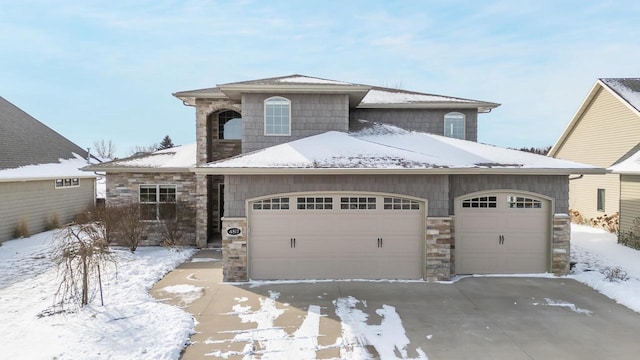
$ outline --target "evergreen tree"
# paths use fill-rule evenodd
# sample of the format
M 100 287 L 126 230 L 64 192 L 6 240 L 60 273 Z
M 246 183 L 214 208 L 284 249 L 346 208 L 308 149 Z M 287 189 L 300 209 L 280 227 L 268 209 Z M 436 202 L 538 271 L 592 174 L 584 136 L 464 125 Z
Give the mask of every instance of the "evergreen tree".
M 168 134 L 163 139 L 158 148 L 158 150 L 161 150 L 171 148 L 175 146 L 172 141 Z

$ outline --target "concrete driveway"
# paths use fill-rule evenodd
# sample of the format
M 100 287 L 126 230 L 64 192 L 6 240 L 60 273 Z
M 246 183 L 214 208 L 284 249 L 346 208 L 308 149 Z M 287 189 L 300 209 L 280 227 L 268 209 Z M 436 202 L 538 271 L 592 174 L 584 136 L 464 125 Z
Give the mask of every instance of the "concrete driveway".
M 255 358 L 296 359 L 368 358 L 451 359 L 637 359 L 640 352 L 640 315 L 621 306 L 590 288 L 570 279 L 485 277 L 465 278 L 451 284 L 438 284 L 422 282 L 374 282 L 340 281 L 308 283 L 223 284 L 218 252 L 202 251 L 196 255 L 196 262 L 187 262 L 161 280 L 151 292 L 155 297 L 182 307 L 193 314 L 198 323 L 190 345 L 183 354 L 183 359 L 210 359 L 219 358 L 240 359 L 251 353 Z M 163 290 L 168 286 L 188 284 L 193 296 Z

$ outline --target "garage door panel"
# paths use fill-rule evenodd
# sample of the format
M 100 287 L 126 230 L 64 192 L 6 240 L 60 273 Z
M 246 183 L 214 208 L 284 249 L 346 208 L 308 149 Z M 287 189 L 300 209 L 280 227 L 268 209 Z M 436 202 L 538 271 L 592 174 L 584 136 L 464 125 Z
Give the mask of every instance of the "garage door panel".
M 515 195 L 509 191 L 500 193 L 486 193 L 457 200 L 455 205 L 456 221 L 455 235 L 456 239 L 456 272 L 460 274 L 469 273 L 483 274 L 502 273 L 544 272 L 548 270 L 550 202 L 530 195 Z M 484 205 L 493 201 L 495 205 Z
M 250 277 L 254 279 L 305 279 L 328 278 L 366 278 L 377 279 L 384 278 L 415 279 L 422 278 L 422 252 L 424 210 L 383 209 L 383 197 L 376 197 L 376 209 L 371 209 L 371 196 L 366 196 L 367 209 L 341 208 L 343 195 L 314 195 L 315 199 L 333 197 L 333 209 L 306 209 L 307 206 L 293 206 L 288 210 L 277 211 L 251 210 L 250 216 L 249 253 Z M 349 201 L 361 202 L 362 196 L 350 196 Z M 300 196 L 290 197 L 290 203 L 294 204 Z M 295 248 L 291 248 L 290 241 L 295 237 Z M 424 205 L 420 205 L 418 209 L 424 209 Z M 380 245 L 378 239 L 383 239 Z

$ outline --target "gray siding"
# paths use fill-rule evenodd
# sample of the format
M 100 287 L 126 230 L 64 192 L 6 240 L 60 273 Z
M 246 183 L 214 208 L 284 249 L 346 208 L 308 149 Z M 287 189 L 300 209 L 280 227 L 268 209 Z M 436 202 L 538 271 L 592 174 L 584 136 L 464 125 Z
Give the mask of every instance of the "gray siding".
M 265 175 L 261 176 L 225 176 L 225 216 L 245 216 L 245 200 L 248 199 L 272 194 L 309 191 L 366 191 L 392 193 L 428 199 L 428 216 L 448 216 L 448 180 L 446 175 L 341 175 L 302 176 L 286 175 Z
M 14 229 L 23 218 L 27 221 L 29 232 L 33 234 L 44 231 L 47 222 L 53 215 L 57 216 L 61 225 L 72 221 L 75 215 L 84 211 L 95 202 L 95 179 L 81 178 L 79 187 L 72 187 L 55 189 L 54 180 L 29 181 L 21 182 L 0 182 L 0 235 L 0 242 L 13 238 Z
M 453 214 L 454 199 L 459 196 L 478 191 L 497 189 L 513 189 L 542 194 L 555 199 L 555 213 L 565 214 L 568 213 L 569 180 L 567 176 L 538 176 L 516 175 L 452 175 L 450 178 L 450 187 L 451 191 L 449 195 L 450 205 L 449 211 Z
M 465 109 L 461 110 L 457 109 L 352 109 L 349 115 L 350 121 L 361 120 L 359 119 L 390 124 L 404 129 L 425 132 L 440 135 L 444 135 L 444 115 L 450 112 L 458 112 L 464 114 L 466 119 L 465 130 L 466 140 L 477 141 L 477 111 L 474 109 Z
M 620 208 L 619 219 L 620 231 L 624 232 L 629 231 L 637 232 L 639 229 L 633 229 L 635 219 L 640 217 L 640 176 L 636 175 L 621 175 L 620 198 Z
M 347 132 L 349 111 L 347 95 L 315 94 L 280 94 L 276 95 L 289 99 L 291 103 L 291 136 L 264 136 L 264 100 L 275 95 L 271 94 L 244 94 L 242 98 L 242 116 L 243 122 L 242 149 L 244 153 L 318 134 L 333 130 Z

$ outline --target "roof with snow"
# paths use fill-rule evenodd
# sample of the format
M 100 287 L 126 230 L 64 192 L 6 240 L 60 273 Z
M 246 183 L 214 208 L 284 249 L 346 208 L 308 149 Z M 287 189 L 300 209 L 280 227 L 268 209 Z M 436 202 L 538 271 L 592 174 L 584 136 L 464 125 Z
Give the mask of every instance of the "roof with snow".
M 637 110 L 640 111 L 640 78 L 604 78 L 599 79 L 610 88 L 617 94 Z
M 31 165 L 59 163 L 60 159 L 68 159 L 75 160 L 77 156 L 86 158 L 87 152 L 75 144 L 31 116 L 0 96 L 0 155 L 0 170 L 16 168 Z
M 196 143 L 160 150 L 155 152 L 126 158 L 89 166 L 82 169 L 86 171 L 104 171 L 108 172 L 112 171 L 133 172 L 183 172 L 188 171 L 196 165 Z
M 291 75 L 223 84 L 216 86 L 218 87 L 177 92 L 173 94 L 189 105 L 195 105 L 195 98 L 214 98 L 240 101 L 242 93 L 254 93 L 258 92 L 283 93 L 341 93 L 348 94 L 350 99 L 350 106 L 361 108 L 433 108 L 452 107 L 477 108 L 481 111 L 487 111 L 499 106 L 500 104 L 484 101 L 431 94 L 345 82 L 296 74 Z
M 473 142 L 424 133 L 408 131 L 389 125 L 373 123 L 356 132 L 346 133 L 332 131 L 204 165 L 195 171 L 199 172 L 229 174 L 254 173 L 258 174 L 290 172 L 365 172 L 442 173 L 507 173 L 530 174 L 561 174 L 604 173 L 604 169 L 569 161 Z

